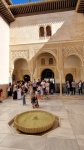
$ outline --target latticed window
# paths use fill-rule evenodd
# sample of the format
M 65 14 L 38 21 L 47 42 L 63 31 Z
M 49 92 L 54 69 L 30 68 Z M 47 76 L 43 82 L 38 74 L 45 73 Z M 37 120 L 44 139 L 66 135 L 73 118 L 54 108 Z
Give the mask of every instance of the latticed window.
M 41 65 L 45 65 L 45 59 L 43 57 L 41 60 Z
M 44 27 L 40 27 L 39 30 L 39 37 L 44 37 Z
M 48 26 L 46 28 L 46 36 L 51 36 L 51 28 L 52 27 Z
M 49 58 L 49 64 L 53 64 L 53 58 Z

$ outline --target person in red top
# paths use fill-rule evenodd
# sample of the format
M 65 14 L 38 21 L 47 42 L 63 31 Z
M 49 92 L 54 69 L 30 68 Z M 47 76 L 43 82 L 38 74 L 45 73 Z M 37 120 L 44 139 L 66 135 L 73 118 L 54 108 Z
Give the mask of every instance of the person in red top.
M 2 93 L 3 91 L 1 87 L 0 88 L 0 103 L 2 103 Z

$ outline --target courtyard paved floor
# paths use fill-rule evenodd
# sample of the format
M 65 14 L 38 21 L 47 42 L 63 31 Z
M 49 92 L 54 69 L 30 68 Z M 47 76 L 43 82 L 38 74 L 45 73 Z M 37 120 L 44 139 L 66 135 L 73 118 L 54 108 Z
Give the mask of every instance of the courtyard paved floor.
M 42 103 L 41 101 L 39 102 L 40 106 L 39 109 L 42 110 L 48 111 L 54 114 L 60 118 L 60 126 L 57 128 L 42 136 L 27 135 L 15 133 L 13 132 L 12 131 L 8 125 L 8 123 L 15 115 L 25 111 L 31 110 L 33 109 L 30 102 L 29 98 L 27 96 L 27 105 L 23 106 L 22 104 L 22 100 L 17 100 L 15 101 L 11 99 L 13 98 L 9 98 L 3 101 L 3 103 L 0 103 L 0 150 L 84 150 L 84 96 L 80 97 L 79 95 L 76 99 L 73 95 L 70 99 L 69 97 L 65 98 L 61 98 L 57 96 L 52 96 L 47 100 L 46 98 Z

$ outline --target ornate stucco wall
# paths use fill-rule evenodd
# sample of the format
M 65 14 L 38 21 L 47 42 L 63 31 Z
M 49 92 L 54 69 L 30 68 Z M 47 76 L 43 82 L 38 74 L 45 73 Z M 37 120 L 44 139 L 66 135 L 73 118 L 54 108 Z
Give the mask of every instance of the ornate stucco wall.
M 15 19 L 17 20 L 12 23 L 11 22 L 10 29 L 10 45 L 23 44 L 38 43 L 50 41 L 54 41 L 58 42 L 60 41 L 77 40 L 84 40 L 84 18 L 83 14 L 77 13 L 74 11 L 66 11 L 64 12 L 52 13 L 46 14 L 34 15 L 30 16 L 18 17 Z M 39 26 L 40 26 L 44 25 L 42 26 L 51 25 L 52 29 L 52 36 L 50 40 L 49 39 L 39 40 Z
M 28 69 L 25 68 L 23 72 L 29 74 L 31 78 L 31 80 L 34 78 L 40 78 L 40 75 L 42 71 L 42 67 L 40 64 L 39 59 L 43 55 L 45 55 L 45 53 L 50 54 L 54 57 L 55 61 L 54 65 L 50 67 L 49 64 L 45 65 L 43 69 L 48 68 L 49 67 L 52 71 L 54 67 L 54 72 L 55 78 L 57 82 L 60 82 L 60 71 L 61 73 L 62 82 L 65 82 L 65 78 L 66 74 L 71 73 L 76 80 L 78 82 L 81 78 L 83 81 L 84 67 L 84 18 L 83 14 L 76 13 L 75 11 L 66 11 L 64 12 L 60 12 L 45 14 L 36 15 L 19 17 L 16 18 L 15 22 L 11 23 L 10 26 L 10 65 L 11 70 L 16 70 L 15 63 L 16 60 L 24 58 L 27 61 L 28 65 Z M 42 26 L 46 27 L 47 25 L 51 25 L 52 35 L 51 37 L 39 38 L 39 27 Z M 17 70 L 19 70 L 20 66 L 19 66 Z M 47 56 L 46 60 L 46 62 L 48 58 Z M 20 72 L 17 73 L 20 74 Z M 38 70 L 39 67 L 39 72 Z

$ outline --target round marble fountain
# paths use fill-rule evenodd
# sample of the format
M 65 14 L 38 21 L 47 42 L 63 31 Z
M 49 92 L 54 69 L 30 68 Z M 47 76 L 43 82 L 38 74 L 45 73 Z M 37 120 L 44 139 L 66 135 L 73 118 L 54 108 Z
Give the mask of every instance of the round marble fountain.
M 48 130 L 53 127 L 54 123 L 55 123 L 55 119 L 56 119 L 54 115 L 46 111 L 36 110 L 32 110 L 34 111 L 29 111 L 22 113 L 18 115 L 14 118 L 14 124 L 18 130 L 20 130 L 22 132 L 31 134 L 35 134 L 44 132 Z

